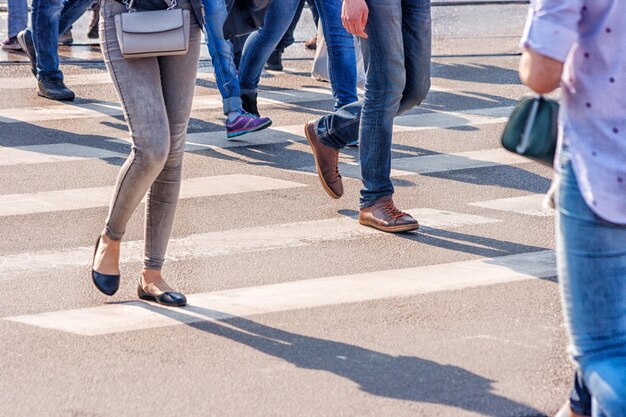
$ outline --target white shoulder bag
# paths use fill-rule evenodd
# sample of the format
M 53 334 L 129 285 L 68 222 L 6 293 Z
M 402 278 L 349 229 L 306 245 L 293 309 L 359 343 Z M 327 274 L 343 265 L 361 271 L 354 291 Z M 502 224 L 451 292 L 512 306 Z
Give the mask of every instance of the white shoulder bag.
M 127 59 L 186 54 L 188 50 L 190 27 L 190 12 L 176 7 L 176 0 L 164 0 L 169 6 L 166 10 L 144 11 L 135 11 L 134 4 L 135 0 L 125 0 L 124 3 L 129 11 L 115 16 L 115 23 L 118 40 L 123 57 Z

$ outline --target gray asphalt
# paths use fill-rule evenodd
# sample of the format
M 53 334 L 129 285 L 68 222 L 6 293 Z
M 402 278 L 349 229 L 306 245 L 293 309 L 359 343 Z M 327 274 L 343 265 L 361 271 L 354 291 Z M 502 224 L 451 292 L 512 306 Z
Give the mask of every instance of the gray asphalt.
M 571 374 L 556 277 L 414 296 L 346 304 L 90 337 L 0 320 L 0 417 L 112 416 L 356 416 L 529 417 L 554 415 L 567 396 Z M 405 176 L 396 180 L 396 201 L 401 208 L 431 207 L 503 220 L 499 222 L 448 229 L 428 229 L 412 236 L 379 235 L 282 249 L 170 261 L 163 272 L 173 287 L 190 294 L 341 275 L 439 264 L 554 249 L 554 219 L 485 209 L 467 203 L 547 192 L 553 174 L 549 168 L 533 163 Z M 316 177 L 303 170 L 313 162 L 305 143 L 256 145 L 250 135 L 250 146 L 189 152 L 185 159 L 184 178 L 232 174 L 249 174 L 303 183 L 308 187 L 181 200 L 172 237 L 194 234 L 357 215 L 359 180 L 346 178 L 344 198 L 331 202 L 322 191 Z M 516 75 L 518 42 L 526 12 L 524 5 L 434 7 L 433 85 L 439 87 L 412 114 L 510 106 L 527 92 Z M 88 280 L 88 258 L 83 266 L 21 273 L 0 281 L 0 317 L 91 307 L 134 300 L 140 260 L 122 265 L 123 283 L 111 300 L 97 293 Z M 91 246 L 102 227 L 107 208 L 0 217 L 0 256 Z M 0 166 L 0 195 L 112 185 L 123 160 L 111 159 Z M 0 145 L 9 147 L 66 142 L 128 153 L 127 145 L 105 141 L 126 129 L 122 118 L 104 116 L 31 123 L 0 123 Z M 496 149 L 503 124 L 397 133 L 394 137 L 393 158 Z M 306 11 L 294 45 L 286 52 L 287 73 L 264 73 L 262 91 L 327 86 L 308 77 L 313 55 L 301 43 L 315 32 Z M 273 118 L 275 126 L 303 123 L 332 109 L 332 100 L 263 105 L 261 111 Z M 105 73 L 95 46 L 63 47 L 65 74 Z M 0 88 L 0 109 L 51 106 L 56 104 L 37 97 L 30 88 Z M 190 133 L 223 131 L 223 115 L 218 109 L 193 112 Z M 118 101 L 111 83 L 74 86 L 78 102 Z M 21 55 L 0 53 L 0 81 L 31 76 Z M 142 240 L 143 211 L 138 210 L 128 227 L 126 240 Z M 198 80 L 196 97 L 218 94 L 214 81 Z M 84 19 L 75 28 L 77 43 L 83 44 Z M 358 159 L 358 150 L 345 150 L 342 160 Z M 205 51 L 203 67 L 210 67 Z

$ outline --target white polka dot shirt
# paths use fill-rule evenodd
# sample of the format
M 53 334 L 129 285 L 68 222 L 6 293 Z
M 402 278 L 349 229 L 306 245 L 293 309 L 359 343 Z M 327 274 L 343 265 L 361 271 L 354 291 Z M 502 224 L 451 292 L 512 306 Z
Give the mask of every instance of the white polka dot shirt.
M 626 0 L 534 0 L 531 5 L 522 44 L 540 54 L 565 63 L 562 81 L 563 94 L 560 118 L 561 132 L 571 151 L 573 167 L 582 194 L 589 207 L 601 217 L 613 223 L 626 224 Z

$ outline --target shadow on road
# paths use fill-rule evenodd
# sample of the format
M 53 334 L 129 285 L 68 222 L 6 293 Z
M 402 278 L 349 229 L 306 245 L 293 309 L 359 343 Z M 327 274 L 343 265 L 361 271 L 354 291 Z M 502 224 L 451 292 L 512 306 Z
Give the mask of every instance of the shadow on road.
M 494 381 L 454 365 L 446 364 L 411 356 L 395 356 L 350 344 L 302 335 L 267 326 L 251 320 L 239 317 L 225 319 L 223 313 L 190 305 L 183 309 L 174 311 L 146 303 L 143 307 L 184 323 L 185 310 L 208 318 L 205 322 L 186 324 L 200 331 L 225 338 L 249 347 L 270 356 L 281 359 L 299 368 L 328 372 L 347 379 L 359 385 L 361 390 L 376 396 L 412 402 L 439 404 L 458 408 L 488 416 L 518 415 L 529 416 L 545 416 L 540 411 L 497 394 L 492 389 Z

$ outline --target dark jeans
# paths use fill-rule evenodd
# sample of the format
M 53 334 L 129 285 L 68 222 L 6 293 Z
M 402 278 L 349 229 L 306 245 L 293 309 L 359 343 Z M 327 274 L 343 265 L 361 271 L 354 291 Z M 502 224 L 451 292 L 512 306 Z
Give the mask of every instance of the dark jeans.
M 32 26 L 33 40 L 37 57 L 37 71 L 39 80 L 43 77 L 63 78 L 62 72 L 59 69 L 58 46 L 58 38 L 59 34 L 63 33 L 92 5 L 94 0 L 33 0 L 32 5 Z
M 292 45 L 295 41 L 294 34 L 295 29 L 301 17 L 305 2 L 308 4 L 311 10 L 316 27 L 317 27 L 319 20 L 319 16 L 315 2 L 315 0 L 300 0 L 300 4 L 299 4 L 294 17 L 291 24 L 285 33 L 285 34 L 277 46 L 276 51 L 283 53 L 285 49 Z
M 330 82 L 335 100 L 335 109 L 357 101 L 357 87 L 356 60 L 353 36 L 344 29 L 341 20 L 341 0 L 316 0 L 328 49 Z M 297 8 L 300 4 L 300 0 L 273 0 L 265 18 L 263 27 L 250 35 L 246 43 L 239 71 L 240 88 L 242 93 L 256 93 L 262 70 L 267 60 L 278 44 L 288 28 L 292 23 Z
M 360 143 L 360 153 L 361 173 L 364 185 L 361 194 L 360 204 L 362 208 L 370 206 L 378 199 L 393 194 L 394 190 L 390 177 L 391 167 L 391 147 L 394 117 L 409 110 L 423 101 L 430 87 L 431 29 L 430 0 L 368 0 L 369 18 L 365 31 L 370 38 L 362 40 L 362 45 L 366 70 L 365 96 L 363 100 L 343 107 L 334 113 L 321 118 L 318 123 L 318 134 L 323 144 L 339 149 L 358 139 Z
M 570 395 L 570 409 L 581 416 L 592 416 L 592 399 L 581 374 L 578 370 L 575 375 L 574 380 L 574 386 Z

